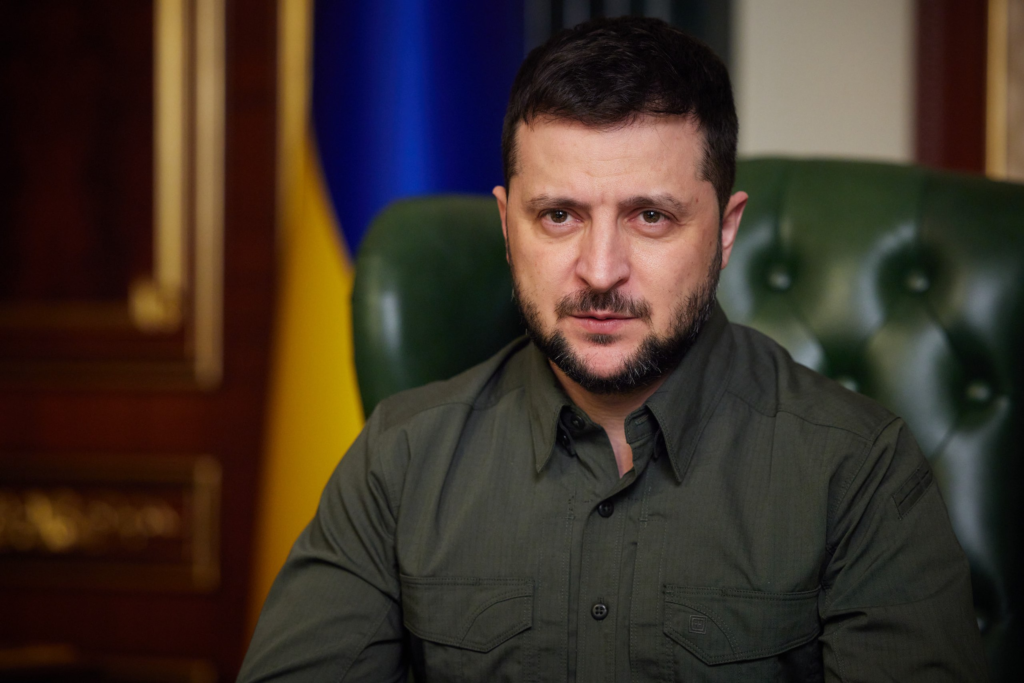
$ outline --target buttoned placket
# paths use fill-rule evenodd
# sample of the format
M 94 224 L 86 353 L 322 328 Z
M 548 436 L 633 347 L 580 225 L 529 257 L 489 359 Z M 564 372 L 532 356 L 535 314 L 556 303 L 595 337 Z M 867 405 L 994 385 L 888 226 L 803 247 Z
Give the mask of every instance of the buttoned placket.
M 570 644 L 576 647 L 570 665 L 570 681 L 614 681 L 628 674 L 629 617 L 639 523 L 641 487 L 636 484 L 644 475 L 647 463 L 655 457 L 657 422 L 645 407 L 627 418 L 626 430 L 627 440 L 633 450 L 634 468 L 619 478 L 612 447 L 604 430 L 592 422 L 578 409 L 566 407 L 560 416 L 558 441 L 564 452 L 576 459 L 574 505 L 578 522 L 574 533 L 572 557 Z
M 660 610 L 665 531 L 658 507 L 652 508 L 666 490 L 680 486 L 704 421 L 720 398 L 727 382 L 716 381 L 727 375 L 728 339 L 717 357 L 709 357 L 726 327 L 720 311 L 709 323 L 683 364 L 625 423 L 626 439 L 633 449 L 634 469 L 620 478 L 608 436 L 571 402 L 550 371 L 549 361 L 534 347 L 527 377 L 527 394 L 535 472 L 566 493 L 559 524 L 565 543 L 547 553 L 550 563 L 537 580 L 557 602 L 546 599 L 538 615 L 545 615 L 538 624 L 562 624 L 564 641 L 553 634 L 540 642 L 547 671 L 566 671 L 568 681 L 631 680 L 636 674 L 651 679 L 660 677 L 662 664 Z M 583 421 L 583 430 L 571 419 L 573 413 Z M 705 381 L 708 374 L 717 380 L 710 384 Z

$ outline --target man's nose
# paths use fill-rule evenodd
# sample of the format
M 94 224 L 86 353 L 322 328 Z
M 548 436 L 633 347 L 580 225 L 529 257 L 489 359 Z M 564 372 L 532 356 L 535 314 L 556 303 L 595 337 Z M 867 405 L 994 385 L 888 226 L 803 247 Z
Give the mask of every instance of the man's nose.
M 581 237 L 579 257 L 576 270 L 577 276 L 595 291 L 609 291 L 625 282 L 630 275 L 629 250 L 626 238 L 619 226 L 617 217 L 610 217 L 595 216 Z

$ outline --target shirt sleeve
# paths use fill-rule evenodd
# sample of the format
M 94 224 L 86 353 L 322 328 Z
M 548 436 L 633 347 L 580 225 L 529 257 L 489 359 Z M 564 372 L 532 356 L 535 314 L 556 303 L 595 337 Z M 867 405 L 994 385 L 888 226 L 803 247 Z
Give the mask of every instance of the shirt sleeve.
M 406 677 L 402 620 L 394 544 L 395 517 L 390 502 L 388 483 L 380 464 L 374 432 L 376 421 L 373 416 L 340 463 L 325 489 L 316 516 L 299 537 L 267 596 L 238 681 L 403 681 Z
M 864 457 L 837 471 L 834 483 L 839 501 L 832 505 L 827 549 L 830 554 L 824 569 L 819 609 L 823 624 L 822 649 L 827 680 L 846 683 L 889 680 L 905 682 L 987 681 L 985 660 L 973 607 L 968 562 L 955 537 L 938 487 L 930 468 L 904 423 L 898 419 L 883 429 Z

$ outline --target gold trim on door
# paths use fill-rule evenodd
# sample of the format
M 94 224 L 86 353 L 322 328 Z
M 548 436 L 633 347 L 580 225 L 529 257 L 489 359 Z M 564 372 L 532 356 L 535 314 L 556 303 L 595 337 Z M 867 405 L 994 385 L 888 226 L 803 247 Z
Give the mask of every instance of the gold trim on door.
M 182 324 L 182 305 L 185 294 L 187 239 L 186 216 L 187 198 L 185 173 L 189 118 L 186 84 L 188 44 L 188 3 L 184 0 L 156 0 L 154 9 L 154 220 L 153 258 L 154 270 L 151 276 L 131 284 L 130 303 L 132 321 L 139 330 L 156 332 L 177 330 Z
M 219 513 L 222 466 L 211 456 L 93 455 L 35 455 L 27 456 L 6 455 L 0 461 L 0 581 L 7 585 L 46 587 L 80 587 L 101 589 L 206 592 L 219 586 Z
M 224 0 L 153 0 L 154 81 L 154 157 L 153 272 L 131 283 L 127 299 L 122 302 L 83 301 L 79 302 L 0 304 L 0 329 L 87 335 L 110 330 L 138 335 L 140 346 L 149 338 L 184 335 L 178 358 L 89 361 L 60 358 L 0 359 L 0 378 L 74 383 L 154 386 L 168 384 L 214 388 L 221 379 L 222 357 L 225 106 L 225 51 Z
M 1024 0 L 989 0 L 988 9 L 987 99 L 986 106 L 986 172 L 991 177 L 1024 183 Z
M 986 95 L 986 170 L 988 175 L 997 178 L 1006 177 L 1008 57 L 1008 0 L 989 0 L 988 11 Z
M 197 383 L 205 387 L 215 386 L 221 380 L 222 358 L 224 199 L 225 107 L 225 16 L 224 0 L 200 0 L 197 11 L 196 30 L 196 64 L 195 237 L 196 244 L 194 290 L 195 325 L 194 334 L 196 352 L 195 365 Z

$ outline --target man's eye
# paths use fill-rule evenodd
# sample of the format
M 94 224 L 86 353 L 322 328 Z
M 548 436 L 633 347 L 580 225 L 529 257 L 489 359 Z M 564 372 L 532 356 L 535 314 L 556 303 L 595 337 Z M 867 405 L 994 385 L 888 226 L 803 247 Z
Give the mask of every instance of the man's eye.
M 550 220 L 554 223 L 560 224 L 565 222 L 568 220 L 569 216 L 568 212 L 563 210 L 553 210 L 548 213 Z
M 657 211 L 651 210 L 646 210 L 641 213 L 644 222 L 653 224 L 658 222 L 664 217 L 662 213 Z

